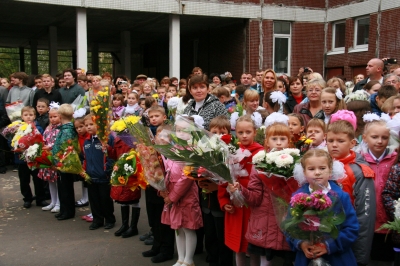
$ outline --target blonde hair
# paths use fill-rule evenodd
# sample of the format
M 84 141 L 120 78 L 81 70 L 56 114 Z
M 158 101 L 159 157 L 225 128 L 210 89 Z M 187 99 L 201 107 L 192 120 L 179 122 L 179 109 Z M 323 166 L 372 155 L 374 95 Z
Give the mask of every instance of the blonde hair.
M 333 162 L 332 158 L 327 151 L 326 151 L 322 149 L 311 149 L 306 152 L 301 159 L 300 162 L 304 170 L 306 167 L 306 160 L 313 157 L 325 157 L 327 160 L 330 171 L 333 167 Z
M 247 122 L 251 123 L 254 129 L 256 130 L 257 128 L 255 123 L 252 119 L 250 115 L 246 115 L 239 117 L 237 121 L 236 122 L 236 126 L 237 128 L 238 123 L 243 122 Z
M 262 78 L 262 82 L 261 82 L 263 90 L 265 91 L 263 92 L 274 91 L 278 90 L 277 89 L 277 76 L 274 70 L 272 69 L 268 69 L 266 70 L 265 70 L 263 75 Z M 267 74 L 268 73 L 272 73 L 274 77 L 275 81 L 274 86 L 272 90 L 269 90 L 267 91 L 265 87 L 264 86 L 264 81 L 265 77 Z
M 341 100 L 336 95 L 336 89 L 332 87 L 326 87 L 328 88 L 324 88 L 321 93 L 321 98 L 323 93 L 329 93 L 335 95 L 336 101 L 336 105 L 334 110 L 333 113 L 335 113 L 339 110 L 347 109 L 346 108 L 346 104 L 344 100 L 344 93 Z
M 345 96 L 346 92 L 346 86 L 342 79 L 334 77 L 330 79 L 327 82 L 327 86 L 329 87 L 333 87 L 332 84 L 336 82 L 338 82 L 339 86 L 339 88 Z
M 394 110 L 393 103 L 395 99 L 400 99 L 400 96 L 392 96 L 386 100 L 382 105 L 381 108 L 382 112 L 386 113 L 390 115 L 393 111 Z
M 369 130 L 374 126 L 383 126 L 383 127 L 387 128 L 388 131 L 389 133 L 389 127 L 388 129 L 387 126 L 387 125 L 385 121 L 381 120 L 373 120 L 375 121 L 367 122 L 365 125 L 363 135 L 366 135 Z
M 35 108 L 34 108 L 31 106 L 24 106 L 21 110 L 21 115 L 25 112 L 33 112 L 36 117 L 36 112 Z
M 329 124 L 327 131 L 327 133 L 331 132 L 335 134 L 338 134 L 342 133 L 346 134 L 349 138 L 351 140 L 353 140 L 355 137 L 355 131 L 353 125 L 349 122 L 345 120 L 339 120 Z
M 166 115 L 165 109 L 162 106 L 156 105 L 152 106 L 148 109 L 148 112 L 149 116 L 151 112 L 159 112 L 163 115 Z
M 326 87 L 326 82 L 322 79 L 312 79 L 308 81 L 306 87 L 307 90 L 311 88 L 312 87 L 316 86 L 320 86 L 322 90 L 323 89 Z
M 61 118 L 67 119 L 68 120 L 72 120 L 74 111 L 71 105 L 69 104 L 63 104 L 59 107 L 58 112 L 60 114 Z

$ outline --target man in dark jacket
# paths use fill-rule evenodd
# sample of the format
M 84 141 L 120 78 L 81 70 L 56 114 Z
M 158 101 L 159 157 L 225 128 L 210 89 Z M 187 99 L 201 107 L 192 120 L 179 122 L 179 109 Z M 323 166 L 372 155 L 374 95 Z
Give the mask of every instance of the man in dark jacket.
M 382 74 L 383 76 L 384 62 L 380 59 L 376 58 L 372 58 L 367 64 L 366 71 L 366 73 L 368 77 L 366 79 L 362 80 L 356 84 L 353 90 L 353 92 L 363 89 L 364 86 L 370 81 L 376 80 L 380 82 L 382 85 L 383 79 Z

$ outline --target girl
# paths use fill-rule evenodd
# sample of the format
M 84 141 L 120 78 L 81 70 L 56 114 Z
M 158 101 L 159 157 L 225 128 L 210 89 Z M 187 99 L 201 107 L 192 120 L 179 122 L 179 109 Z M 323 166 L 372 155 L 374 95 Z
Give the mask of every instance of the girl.
M 160 194 L 164 199 L 165 205 L 161 220 L 162 224 L 168 224 L 173 229 L 177 231 L 175 235 L 178 254 L 178 261 L 172 266 L 194 266 L 193 257 L 196 249 L 197 239 L 196 230 L 203 227 L 203 223 L 201 213 L 201 209 L 199 203 L 199 197 L 198 188 L 195 181 L 186 177 L 183 173 L 183 165 L 165 158 L 164 162 L 166 171 L 168 174 L 166 178 L 166 191 L 161 191 Z M 184 139 L 187 137 L 185 132 L 177 132 L 189 126 L 186 122 L 181 121 L 176 123 L 177 136 Z M 159 127 L 158 133 L 162 130 L 163 127 Z
M 381 226 L 389 220 L 389 218 L 386 214 L 382 200 L 382 192 L 389 176 L 390 168 L 396 160 L 398 154 L 393 150 L 398 146 L 389 148 L 390 132 L 385 121 L 379 120 L 374 120 L 371 122 L 367 122 L 364 129 L 363 140 L 365 144 L 361 151 L 361 153 L 375 173 L 375 179 L 376 207 L 375 232 L 372 245 L 371 254 L 372 260 L 385 261 L 394 261 L 394 256 L 393 247 L 385 240 L 386 238 L 387 230 L 381 230 L 377 231 Z
M 241 266 L 245 265 L 247 247 L 248 243 L 245 237 L 246 230 L 248 226 L 248 222 L 250 214 L 250 209 L 245 207 L 236 207 L 231 203 L 229 194 L 227 191 L 227 184 L 218 186 L 218 197 L 221 209 L 225 211 L 225 244 L 236 253 L 236 265 Z M 236 124 L 236 135 L 240 143 L 240 149 L 243 150 L 247 149 L 252 155 L 243 159 L 239 164 L 247 171 L 248 175 L 246 176 L 240 176 L 236 177 L 239 184 L 245 188 L 247 188 L 250 178 L 250 176 L 256 174 L 252 169 L 252 164 L 251 166 L 252 156 L 254 155 L 263 149 L 262 146 L 254 141 L 256 133 L 256 126 L 253 120 L 248 114 L 239 118 Z
M 285 94 L 286 97 L 287 95 L 287 84 L 284 78 L 283 77 L 279 77 L 277 80 L 277 90 L 280 91 Z
M 297 77 L 290 77 L 289 80 L 289 87 L 288 98 L 286 104 L 286 106 L 290 113 L 294 112 L 293 111 L 295 106 L 301 103 L 306 97 L 304 93 L 303 92 L 303 79 L 300 77 L 295 76 Z
M 335 77 L 330 79 L 327 82 L 327 87 L 330 87 L 336 89 L 340 89 L 343 95 L 347 95 L 351 93 L 350 92 L 349 93 L 345 84 L 342 79 Z
M 81 151 L 83 151 L 83 142 L 91 136 L 87 133 L 86 128 L 84 123 L 84 119 L 85 113 L 81 114 L 79 114 L 77 109 L 74 114 L 74 127 L 78 134 L 78 139 Z M 77 207 L 82 207 L 87 206 L 89 205 L 88 194 L 87 183 L 84 181 L 82 181 L 82 198 L 75 203 L 76 208 Z M 86 220 L 87 222 L 91 222 L 93 221 L 93 217 L 91 213 L 90 214 L 82 216 L 82 220 Z M 83 161 L 83 156 L 81 153 L 82 157 L 81 155 L 81 161 Z
M 243 115 L 250 115 L 253 120 L 256 126 L 256 128 L 259 128 L 262 124 L 262 117 L 260 113 L 256 112 L 256 111 L 259 106 L 259 97 L 260 97 L 257 91 L 255 90 L 251 90 L 247 89 L 244 94 L 243 103 L 243 109 L 244 107 Z M 239 117 L 239 113 L 237 112 L 233 112 L 230 119 L 231 125 L 231 129 L 235 131 L 236 124 Z
M 288 244 L 276 221 L 273 205 L 269 192 L 262 180 L 263 176 L 258 175 L 253 165 L 251 171 L 250 180 L 247 187 L 240 185 L 236 182 L 229 187 L 232 192 L 232 187 L 241 190 L 242 194 L 249 205 L 251 212 L 245 238 L 249 242 L 247 251 L 250 255 L 250 266 L 256 266 L 260 265 L 263 266 L 272 265 L 271 261 L 275 255 L 279 255 L 284 257 L 284 265 L 291 265 L 295 255 L 291 252 Z M 289 139 L 290 134 L 289 129 L 285 124 L 276 122 L 267 128 L 265 146 L 265 150 L 289 148 L 290 144 Z
M 51 210 L 51 212 L 55 213 L 60 211 L 60 204 L 58 196 L 57 185 L 56 181 L 58 177 L 57 171 L 50 169 L 40 169 L 38 173 L 38 177 L 49 183 L 49 187 L 51 198 L 51 203 L 47 206 L 43 207 L 42 210 L 46 211 Z M 59 132 L 58 128 L 61 124 L 61 120 L 58 112 L 59 104 L 53 102 L 50 104 L 49 119 L 50 124 L 45 130 L 43 134 L 44 143 L 45 147 L 42 148 L 45 149 L 50 150 L 54 144 L 56 137 Z
M 132 92 L 128 94 L 127 99 L 127 106 L 125 107 L 123 116 L 132 115 L 139 116 L 142 109 L 139 105 L 138 103 L 139 97 L 137 93 L 136 92 Z
M 129 91 L 129 85 L 127 81 L 121 81 L 121 82 L 118 86 L 118 91 L 120 91 L 120 94 L 124 97 L 123 101 L 123 105 L 126 105 L 127 101 L 128 93 L 129 95 L 128 89 Z
M 350 265 L 356 266 L 357 262 L 351 248 L 352 245 L 358 236 L 359 225 L 357 219 L 355 211 L 352 205 L 348 194 L 342 191 L 341 189 L 332 179 L 342 178 L 344 174 L 343 169 L 343 165 L 337 162 L 333 163 L 332 159 L 327 152 L 319 149 L 314 149 L 306 152 L 301 160 L 301 164 L 297 165 L 294 174 L 296 179 L 303 186 L 294 194 L 301 193 L 305 193 L 309 194 L 313 191 L 322 189 L 323 193 L 329 195 L 335 194 L 341 201 L 346 217 L 345 221 L 339 226 L 339 236 L 335 239 L 326 239 L 325 242 L 313 246 L 310 242 L 298 239 L 287 238 L 292 249 L 296 251 L 296 256 L 295 265 L 301 266 L 308 265 L 313 258 L 321 257 L 334 266 Z M 334 174 L 339 170 L 339 174 Z
M 280 112 L 284 114 L 288 113 L 287 107 L 285 103 L 287 100 L 286 96 L 284 94 L 277 91 L 271 91 L 264 94 L 264 96 L 263 107 L 270 113 L 276 112 Z
M 380 82 L 375 80 L 376 81 L 370 81 L 365 85 L 363 89 L 369 94 L 371 95 L 375 93 L 377 93 L 381 86 Z
M 112 104 L 113 102 L 112 112 L 113 120 L 119 120 L 120 118 L 124 113 L 125 108 L 124 105 L 124 96 L 120 94 L 117 94 L 113 96 Z
M 173 97 L 174 97 L 174 94 L 172 92 L 168 91 L 165 96 L 164 102 L 167 103 L 168 103 L 169 100 Z
M 304 135 L 304 130 L 305 126 L 304 122 L 303 117 L 298 114 L 294 113 L 288 115 L 289 119 L 288 121 L 288 125 L 290 130 L 291 136 L 291 140 L 294 144 L 295 143 Z
M 343 95 L 342 91 L 338 88 L 327 87 L 322 90 L 321 95 L 321 101 L 322 109 L 324 113 L 324 120 L 325 124 L 329 124 L 330 116 L 334 113 L 335 113 L 339 110 L 346 109 L 346 104 L 345 104 Z
M 306 136 L 313 141 L 311 145 L 310 149 L 326 149 L 326 143 L 325 139 L 326 133 L 326 127 L 325 122 L 320 119 L 314 118 L 312 119 L 311 119 L 307 125 L 306 130 Z

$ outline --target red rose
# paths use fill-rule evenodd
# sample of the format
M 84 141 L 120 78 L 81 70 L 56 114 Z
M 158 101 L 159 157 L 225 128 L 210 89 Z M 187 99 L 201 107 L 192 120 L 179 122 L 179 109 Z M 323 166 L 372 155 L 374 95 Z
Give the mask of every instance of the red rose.
M 230 134 L 226 134 L 221 136 L 221 140 L 223 141 L 228 145 L 231 141 L 232 138 Z

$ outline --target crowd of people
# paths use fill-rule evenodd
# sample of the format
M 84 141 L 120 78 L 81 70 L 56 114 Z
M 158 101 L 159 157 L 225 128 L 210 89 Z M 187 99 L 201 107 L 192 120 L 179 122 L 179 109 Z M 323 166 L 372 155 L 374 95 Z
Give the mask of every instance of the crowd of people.
M 273 69 L 259 70 L 255 74 L 243 73 L 237 83 L 230 73 L 205 75 L 200 67 L 195 67 L 187 79 L 164 77 L 159 81 L 141 74 L 131 81 L 124 75 L 113 77 L 107 72 L 100 75 L 81 69 L 66 69 L 56 77 L 46 74 L 36 76 L 28 87 L 28 75 L 22 72 L 13 73 L 9 78 L 0 78 L 0 129 L 10 124 L 5 105 L 16 102 L 23 102 L 21 117 L 24 122 L 33 123 L 43 135 L 46 148 L 57 154 L 61 144 L 72 137 L 77 137 L 82 151 L 82 163 L 92 182 L 88 184 L 75 175 L 49 169 L 31 170 L 16 152 L 12 157 L 4 150 L 11 150 L 6 139 L 0 141 L 0 173 L 6 173 L 8 164 L 14 164 L 18 175 L 25 208 L 30 208 L 33 201 L 45 211 L 54 212 L 57 220 L 66 220 L 75 217 L 75 208 L 90 205 L 92 213 L 81 217 L 91 223 L 89 229 L 113 228 L 116 223 L 113 200 L 120 205 L 122 225 L 114 234 L 126 238 L 140 234 L 137 227 L 140 214 L 141 189 L 132 190 L 109 185 L 113 162 L 132 148 L 112 133 L 107 144 L 101 143 L 97 137 L 97 128 L 88 105 L 105 85 L 112 96 L 112 120 L 116 121 L 127 116 L 139 116 L 142 122 L 155 136 L 171 125 L 165 122 L 179 115 L 201 116 L 204 129 L 218 135 L 233 134 L 238 138 L 241 149 L 252 153 L 241 162 L 248 175 L 239 177 L 236 183 L 219 185 L 206 180 L 196 181 L 185 176 L 181 165 L 164 157 L 165 175 L 167 190 L 159 191 L 148 185 L 145 196 L 149 232 L 138 237 L 152 248 L 141 254 L 155 263 L 171 260 L 174 254 L 174 242 L 178 251 L 178 260 L 173 266 L 194 265 L 193 255 L 206 249 L 208 265 L 245 265 L 247 255 L 251 265 L 270 265 L 275 256 L 282 257 L 283 265 L 307 265 L 311 259 L 323 256 L 333 265 L 372 265 L 370 260 L 390 264 L 398 260 L 396 246 L 400 245 L 385 234 L 397 235 L 378 228 L 395 218 L 395 205 L 400 195 L 398 142 L 399 132 L 390 128 L 388 124 L 400 111 L 400 65 L 386 65 L 384 60 L 374 58 L 367 63 L 366 76 L 360 74 L 348 82 L 343 76 L 333 77 L 326 81 L 309 67 L 301 67 L 297 76 L 278 75 Z M 319 189 L 311 184 L 317 183 L 334 191 L 342 198 L 347 220 L 341 225 L 339 237 L 319 245 L 288 237 L 281 231 L 275 218 L 273 202 L 260 176 L 250 162 L 257 152 L 292 148 L 301 135 L 313 140 L 311 148 L 301 160 L 301 165 L 308 183 L 299 190 L 306 192 Z M 347 177 L 338 180 L 330 181 L 334 161 L 341 161 Z M 233 204 L 228 192 L 237 190 L 242 193 L 248 206 L 239 208 Z M 79 95 L 88 99 L 86 112 L 74 112 L 72 104 Z M 255 141 L 257 130 L 265 125 L 265 141 L 260 145 Z M 82 182 L 82 198 L 75 201 L 74 185 L 76 181 Z M 34 194 L 29 185 L 32 177 L 34 185 Z

